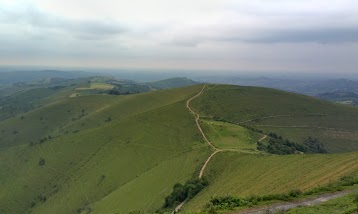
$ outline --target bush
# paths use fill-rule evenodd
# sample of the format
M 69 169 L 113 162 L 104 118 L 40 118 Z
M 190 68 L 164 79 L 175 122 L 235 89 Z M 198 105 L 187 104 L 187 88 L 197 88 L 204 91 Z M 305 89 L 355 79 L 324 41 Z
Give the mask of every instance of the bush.
M 257 149 L 261 151 L 265 151 L 272 154 L 277 154 L 282 155 L 300 153 L 327 153 L 327 151 L 324 147 L 319 141 L 319 140 L 315 138 L 309 137 L 305 140 L 303 144 L 299 144 L 291 141 L 287 139 L 284 140 L 282 137 L 274 133 L 270 133 L 267 135 L 271 137 L 267 145 L 265 145 L 261 142 L 257 142 Z
M 301 195 L 302 193 L 301 191 L 296 189 L 297 190 L 291 190 L 289 193 L 285 194 L 272 194 L 259 196 L 255 195 L 244 198 L 229 196 L 213 197 L 207 205 L 208 210 L 209 209 L 213 209 L 212 206 L 216 209 L 232 209 L 236 207 L 250 206 L 256 205 L 260 202 L 271 201 L 276 200 L 285 201 L 289 201 Z
M 200 192 L 204 187 L 208 185 L 208 181 L 205 179 L 192 179 L 188 181 L 184 184 L 185 185 L 179 183 L 175 184 L 173 188 L 173 190 L 171 194 L 165 198 L 165 202 L 163 206 L 163 208 L 168 208 L 173 207 L 178 204 L 179 204 L 184 201 L 184 200 L 193 198 L 196 194 Z
M 41 157 L 39 160 L 38 164 L 41 166 L 45 165 L 45 159 Z

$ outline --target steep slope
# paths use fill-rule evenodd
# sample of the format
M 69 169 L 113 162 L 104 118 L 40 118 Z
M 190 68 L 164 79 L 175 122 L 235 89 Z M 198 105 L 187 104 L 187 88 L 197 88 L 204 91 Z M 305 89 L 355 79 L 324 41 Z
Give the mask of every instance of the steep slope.
M 212 196 L 221 196 L 230 195 L 239 196 L 264 195 L 276 193 L 286 193 L 293 189 L 308 190 L 318 186 L 339 180 L 343 176 L 354 173 L 358 173 L 358 153 L 315 155 L 288 155 L 284 156 L 270 155 L 256 155 L 231 152 L 223 152 L 215 155 L 208 165 L 205 175 L 209 177 L 210 185 L 200 193 L 184 207 L 184 211 L 198 211 L 204 208 Z
M 162 206 L 165 198 L 172 190 L 174 184 L 198 177 L 199 173 L 208 178 L 210 184 L 193 199 L 183 206 L 185 211 L 200 211 L 212 196 L 227 194 L 242 196 L 254 194 L 265 194 L 285 192 L 294 188 L 307 189 L 334 181 L 345 175 L 358 172 L 358 164 L 357 153 L 315 155 L 301 154 L 281 156 L 267 154 L 256 150 L 256 142 L 266 140 L 264 135 L 249 127 L 259 127 L 263 130 L 277 127 L 264 126 L 266 121 L 274 121 L 276 126 L 293 122 L 292 118 L 298 118 L 296 123 L 317 125 L 316 117 L 322 117 L 321 123 L 336 131 L 356 132 L 356 109 L 321 101 L 304 96 L 268 89 L 219 85 L 197 85 L 188 87 L 123 96 L 95 95 L 68 97 L 17 117 L 0 122 L 0 130 L 4 130 L 0 140 L 0 213 L 94 213 L 127 213 L 131 211 L 153 212 Z M 346 142 L 342 141 L 343 146 L 336 146 L 335 141 L 323 142 L 333 151 L 344 151 L 355 150 L 346 147 Z M 296 134 L 295 127 L 290 127 L 294 136 L 305 137 L 302 133 Z M 326 139 L 331 140 L 330 136 L 322 134 Z M 218 148 L 215 154 L 212 147 Z M 354 146 L 356 139 L 351 138 Z
M 0 190 L 1 212 L 5 212 L 62 213 L 71 213 L 91 208 L 95 212 L 113 211 L 128 212 L 132 210 L 154 210 L 160 208 L 164 198 L 170 191 L 172 186 L 177 182 L 182 182 L 188 179 L 197 172 L 204 161 L 209 150 L 205 144 L 201 143 L 200 135 L 195 127 L 192 116 L 185 107 L 185 100 L 199 91 L 201 87 L 192 87 L 181 89 L 129 96 L 110 96 L 119 99 L 109 107 L 95 111 L 68 125 L 84 122 L 93 123 L 74 133 L 68 133 L 63 135 L 32 146 L 28 144 L 3 148 L 0 152 L 1 163 Z M 31 114 L 62 115 L 63 113 L 52 111 L 50 106 Z M 80 100 L 86 98 L 101 103 L 100 99 L 105 99 L 109 96 L 88 96 L 69 99 Z M 108 115 L 112 118 L 109 122 L 104 122 Z M 67 110 L 64 106 L 59 105 L 57 108 Z M 6 140 L 2 144 L 9 145 Z M 42 158 L 46 162 L 40 164 Z

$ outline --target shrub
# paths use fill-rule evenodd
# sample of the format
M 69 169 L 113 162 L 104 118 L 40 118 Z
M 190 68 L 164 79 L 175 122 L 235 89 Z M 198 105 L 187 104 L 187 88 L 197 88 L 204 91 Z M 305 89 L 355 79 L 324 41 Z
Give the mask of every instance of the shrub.
M 192 179 L 188 181 L 184 184 L 185 185 L 179 183 L 175 184 L 173 188 L 173 190 L 171 194 L 165 198 L 165 202 L 162 208 L 166 208 L 173 207 L 178 204 L 179 204 L 184 201 L 184 200 L 193 198 L 196 194 L 200 192 L 204 187 L 208 185 L 208 181 L 205 179 Z
M 39 160 L 38 164 L 41 166 L 45 165 L 45 159 L 41 157 Z

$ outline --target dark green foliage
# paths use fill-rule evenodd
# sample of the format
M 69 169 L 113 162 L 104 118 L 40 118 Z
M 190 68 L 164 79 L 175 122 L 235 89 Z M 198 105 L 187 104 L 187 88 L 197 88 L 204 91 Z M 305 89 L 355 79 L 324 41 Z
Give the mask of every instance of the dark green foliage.
M 244 198 L 229 196 L 213 197 L 207 205 L 207 208 L 213 209 L 212 206 L 216 209 L 231 209 L 235 207 L 242 207 L 247 206 L 252 207 L 250 206 L 256 205 L 260 202 L 279 200 L 282 201 L 289 201 L 300 196 L 303 193 L 299 190 L 291 190 L 289 193 L 285 194 L 272 194 L 259 196 L 255 195 Z
M 327 153 L 327 151 L 324 147 L 319 141 L 318 139 L 310 137 L 309 137 L 305 139 L 304 144 L 306 147 L 308 153 Z
M 90 213 L 92 210 L 90 206 L 86 203 L 86 204 L 82 206 L 76 210 L 76 213 L 81 213 L 85 212 L 86 213 Z
M 38 164 L 41 166 L 45 165 L 45 159 L 41 157 L 39 160 Z
M 47 141 L 48 140 L 50 140 L 54 138 L 53 136 L 49 135 L 48 136 L 41 138 L 38 140 L 34 142 L 32 141 L 30 142 L 30 146 L 41 144 Z
M 127 83 L 125 84 L 111 83 L 115 85 L 115 87 L 109 90 L 108 91 L 107 93 L 111 95 L 126 95 L 139 93 L 151 91 L 152 90 L 148 87 L 150 86 L 143 85 L 136 83 Z
M 303 144 L 299 144 L 291 141 L 287 139 L 284 140 L 283 138 L 275 133 L 269 133 L 268 136 L 270 137 L 269 141 L 267 145 L 261 142 L 257 142 L 257 149 L 263 151 L 265 151 L 269 153 L 282 155 L 300 153 L 327 153 L 327 151 L 324 147 L 319 141 L 319 140 L 315 138 L 309 137 L 305 140 Z
M 46 202 L 47 198 L 44 194 L 39 194 L 38 196 L 38 200 L 41 202 Z
M 188 200 L 192 198 L 201 191 L 204 187 L 208 185 L 208 181 L 205 179 L 192 179 L 188 181 L 184 184 L 185 185 L 179 183 L 175 184 L 173 188 L 173 190 L 171 194 L 165 198 L 165 202 L 163 206 L 163 208 L 168 208 L 173 207 L 187 199 L 189 199 Z
M 113 120 L 112 119 L 111 117 L 107 117 L 105 120 L 105 122 L 109 122 Z

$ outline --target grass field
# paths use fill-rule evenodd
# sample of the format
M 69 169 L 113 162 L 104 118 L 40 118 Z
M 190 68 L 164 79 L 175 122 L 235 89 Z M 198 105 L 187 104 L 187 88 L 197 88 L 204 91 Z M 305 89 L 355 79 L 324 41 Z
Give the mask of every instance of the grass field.
M 192 107 L 204 117 L 216 120 L 221 120 L 236 124 L 240 123 L 254 127 L 269 132 L 276 132 L 286 138 L 294 140 L 298 143 L 302 143 L 304 138 L 311 136 L 319 139 L 327 148 L 331 152 L 335 152 L 358 151 L 358 108 L 350 106 L 340 105 L 306 96 L 272 89 L 253 87 L 245 87 L 225 85 L 213 86 L 202 95 L 192 102 Z
M 11 144 L 8 140 L 1 141 L 3 148 L 0 153 L 0 166 L 1 170 L 0 183 L 2 187 L 0 191 L 1 212 L 23 212 L 32 210 L 33 213 L 69 213 L 89 207 L 95 212 L 101 213 L 106 210 L 125 212 L 133 210 L 152 210 L 160 208 L 164 201 L 164 197 L 169 194 L 173 185 L 177 182 L 183 182 L 197 174 L 210 151 L 208 147 L 203 143 L 192 116 L 185 107 L 185 100 L 199 91 L 201 87 L 193 87 L 179 90 L 172 90 L 129 96 L 99 96 L 94 99 L 90 96 L 71 98 L 69 102 L 54 104 L 59 112 L 54 111 L 53 107 L 41 108 L 36 111 L 25 114 L 25 119 L 39 121 L 37 117 L 41 115 L 49 119 L 46 126 L 59 127 L 63 125 L 49 124 L 50 119 L 58 123 L 68 119 L 61 119 L 70 106 L 72 112 L 79 102 L 87 107 L 92 105 L 93 111 L 86 108 L 87 115 L 75 121 L 70 120 L 62 129 L 68 129 L 75 128 L 76 124 L 85 123 L 84 128 L 76 133 L 69 132 L 40 144 L 32 146 L 26 143 L 29 139 L 25 138 L 25 130 L 23 137 Z M 23 128 L 28 130 L 26 136 L 34 132 L 48 133 L 44 128 L 36 125 L 23 124 Z M 38 164 L 41 157 L 47 162 L 43 167 Z M 110 107 L 102 109 L 103 105 L 113 102 Z M 81 113 L 82 106 L 78 106 L 76 113 Z M 46 200 L 42 201 L 38 195 L 46 196 Z M 112 117 L 111 121 L 104 122 L 108 116 Z M 77 104 L 71 107 L 72 101 Z M 23 122 L 18 117 L 18 123 Z
M 212 196 L 223 196 L 227 195 L 240 196 L 248 196 L 256 194 L 259 195 L 277 193 L 285 193 L 293 189 L 307 190 L 316 186 L 326 184 L 337 180 L 344 175 L 358 172 L 358 153 L 318 155 L 288 155 L 284 156 L 272 155 L 260 155 L 246 154 L 234 152 L 222 152 L 214 156 L 209 164 L 205 174 L 209 179 L 210 185 L 184 207 L 184 211 L 198 211 L 202 209 Z
M 201 124 L 204 132 L 206 133 L 209 140 L 217 147 L 221 149 L 231 149 L 252 151 L 256 151 L 256 142 L 263 136 L 260 134 L 252 131 L 240 126 L 228 123 L 210 120 L 202 120 Z
M 357 202 L 354 202 L 355 198 L 358 193 L 353 193 L 346 196 L 329 201 L 319 205 L 308 207 L 300 207 L 292 209 L 287 212 L 287 214 L 354 214 L 358 212 L 358 206 Z

